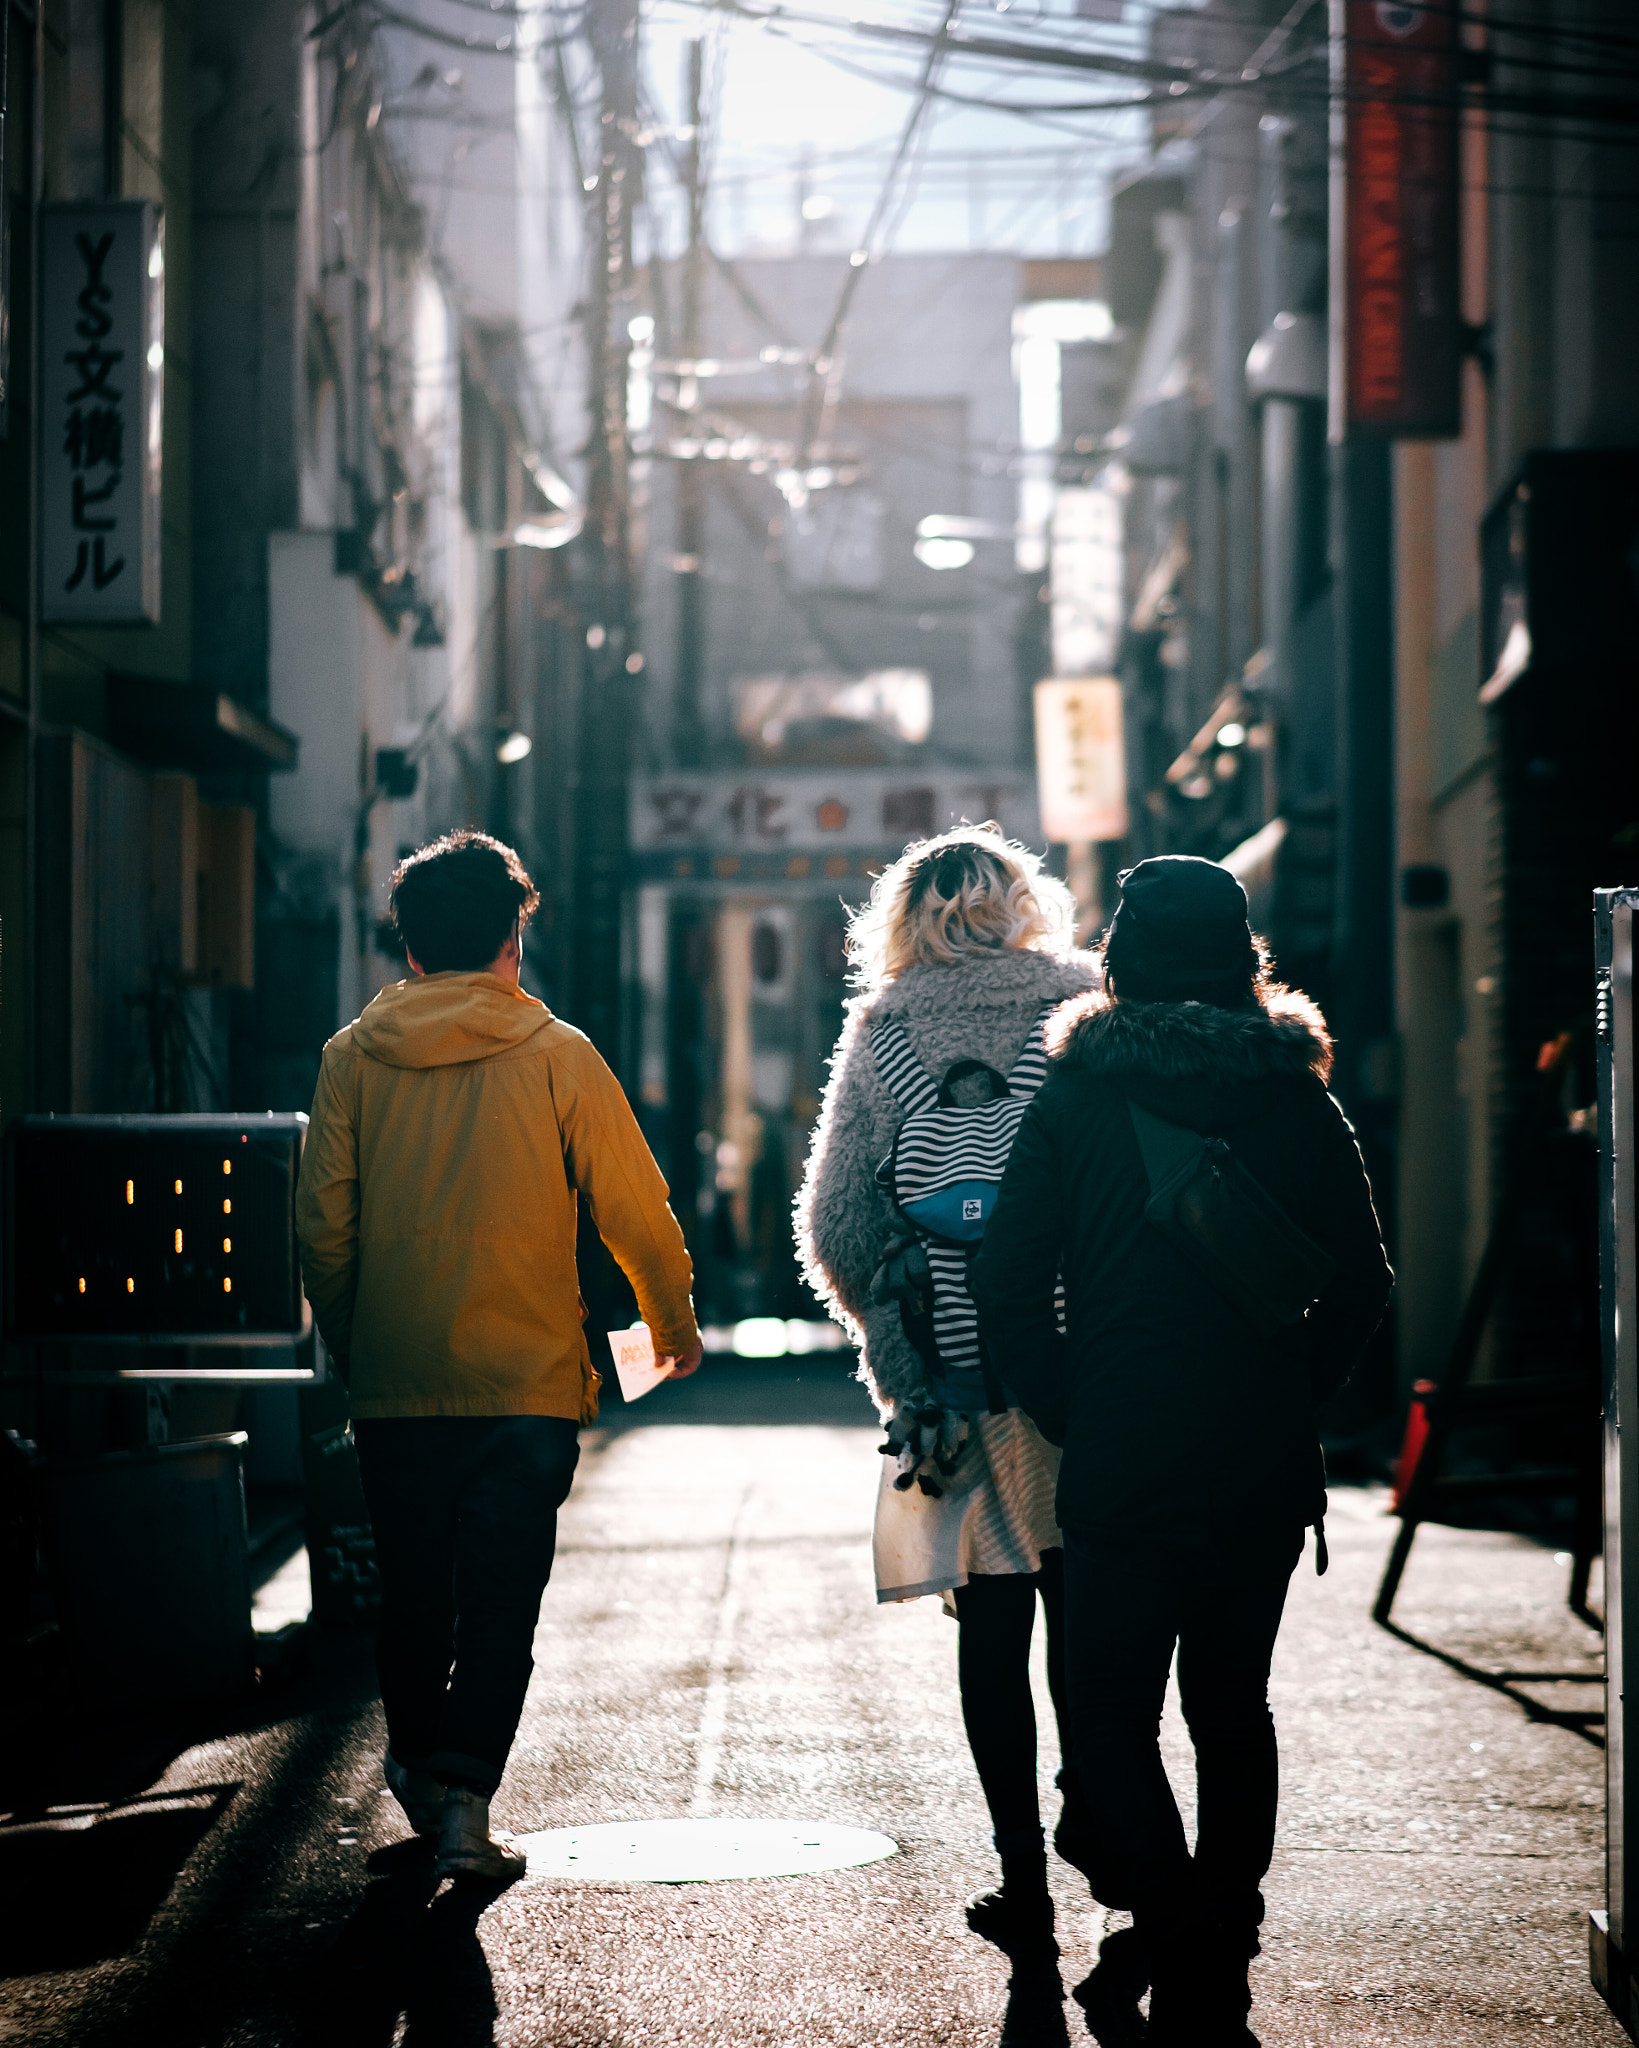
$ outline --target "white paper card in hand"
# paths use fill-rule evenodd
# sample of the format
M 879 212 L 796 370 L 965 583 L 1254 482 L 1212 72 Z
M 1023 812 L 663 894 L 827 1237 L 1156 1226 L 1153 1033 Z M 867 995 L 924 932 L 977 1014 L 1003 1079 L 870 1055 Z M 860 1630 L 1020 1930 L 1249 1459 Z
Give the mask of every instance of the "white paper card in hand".
M 645 1323 L 639 1321 L 626 1330 L 609 1331 L 609 1340 L 623 1397 L 628 1402 L 636 1401 L 670 1375 L 670 1364 L 662 1366 L 657 1360 L 650 1331 Z

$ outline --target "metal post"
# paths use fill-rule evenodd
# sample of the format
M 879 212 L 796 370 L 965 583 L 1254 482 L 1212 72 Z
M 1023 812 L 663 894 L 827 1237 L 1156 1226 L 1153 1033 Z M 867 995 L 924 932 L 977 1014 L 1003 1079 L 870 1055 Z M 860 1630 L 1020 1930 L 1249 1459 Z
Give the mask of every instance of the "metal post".
M 679 768 L 700 767 L 704 757 L 701 711 L 703 628 L 704 469 L 699 458 L 690 458 L 677 466 L 677 541 L 674 563 L 677 605 L 677 637 L 674 694 L 674 757 Z M 704 196 L 701 147 L 703 42 L 694 38 L 686 44 L 684 80 L 690 137 L 685 161 L 688 192 L 688 236 L 681 272 L 679 356 L 692 363 L 700 354 L 700 307 L 704 229 Z
M 589 381 L 584 613 L 590 621 L 582 653 L 584 685 L 580 726 L 580 782 L 576 793 L 577 889 L 574 910 L 574 1020 L 613 1063 L 620 1059 L 623 901 L 627 876 L 627 787 L 639 668 L 630 551 L 627 409 L 629 338 L 624 315 L 633 284 L 632 217 L 642 170 L 637 136 L 638 16 L 634 0 L 608 0 L 588 13 L 588 34 L 602 77 L 599 159 L 592 220 L 592 286 L 588 325 Z
M 1600 1247 L 1604 1449 L 1607 1839 L 1606 1906 L 1590 1916 L 1591 1979 L 1627 2032 L 1639 2040 L 1639 2011 L 1632 1978 L 1633 1950 L 1639 1942 L 1639 1862 L 1629 1867 L 1627 1847 L 1639 1839 L 1639 1819 L 1626 1772 L 1626 1670 L 1631 1661 L 1639 1671 L 1639 1601 L 1629 1615 L 1624 1594 L 1629 1577 L 1639 1583 L 1639 1217 L 1636 1213 L 1636 1061 L 1634 991 L 1634 932 L 1639 890 L 1595 891 L 1597 1106 L 1601 1166 Z
M 1394 685 L 1391 447 L 1386 441 L 1352 437 L 1333 448 L 1333 529 L 1338 728 L 1337 788 L 1339 824 L 1330 1008 L 1338 1040 L 1337 1090 L 1356 1127 L 1391 1248 L 1395 1118 L 1393 937 L 1394 905 L 1393 697 Z

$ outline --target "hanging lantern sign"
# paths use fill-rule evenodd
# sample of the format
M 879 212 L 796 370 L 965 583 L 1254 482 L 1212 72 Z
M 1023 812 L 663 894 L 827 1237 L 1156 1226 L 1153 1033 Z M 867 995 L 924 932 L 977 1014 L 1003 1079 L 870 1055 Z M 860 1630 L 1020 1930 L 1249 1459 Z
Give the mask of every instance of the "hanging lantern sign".
M 159 209 L 150 201 L 46 204 L 40 211 L 41 257 L 39 524 L 40 615 L 46 622 L 84 624 L 159 623 L 164 330 L 163 241 Z
M 1034 700 L 1038 791 L 1043 834 L 1049 842 L 1070 844 L 1119 840 L 1127 834 L 1128 820 L 1121 684 L 1114 676 L 1045 680 L 1035 685 Z

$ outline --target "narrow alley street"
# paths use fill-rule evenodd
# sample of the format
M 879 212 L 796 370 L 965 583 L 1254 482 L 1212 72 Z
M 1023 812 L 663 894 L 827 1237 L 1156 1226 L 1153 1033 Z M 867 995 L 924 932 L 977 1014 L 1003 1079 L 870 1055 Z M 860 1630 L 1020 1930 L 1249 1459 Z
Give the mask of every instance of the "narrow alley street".
M 823 1875 L 701 1885 L 522 1883 L 506 1893 L 447 1887 L 431 1902 L 431 1865 L 380 1786 L 381 1726 L 366 1641 L 331 1637 L 250 1726 L 85 1742 L 69 1734 L 56 1758 L 9 1759 L 46 1808 L 22 1809 L 13 1777 L 0 1844 L 6 1896 L 0 2038 L 77 2048 L 163 2040 L 177 2048 L 285 2048 L 285 2044 L 636 2048 L 636 2044 L 989 2044 L 1002 2008 L 1005 1965 L 963 1926 L 962 1900 L 994 1877 L 983 1809 L 962 1736 L 955 1683 L 956 1632 L 934 1603 L 874 1608 L 867 1547 L 877 1464 L 869 1406 L 836 1364 L 719 1362 L 587 1434 L 536 1647 L 537 1677 L 495 1816 L 514 1831 L 687 1815 L 817 1820 L 885 1830 L 900 1846 L 893 1858 Z M 1586 1913 L 1602 1899 L 1603 1808 L 1598 1638 L 1564 1610 L 1565 1566 L 1517 1536 L 1428 1528 L 1420 1534 L 1395 1620 L 1426 1649 L 1374 1627 L 1368 1609 L 1392 1530 L 1380 1489 L 1334 1489 L 1328 1577 L 1300 1565 L 1274 1671 L 1284 1798 L 1254 2019 L 1269 2048 L 1466 2048 L 1538 2038 L 1611 2045 L 1623 2037 L 1587 1982 Z M 1068 1986 L 1090 1967 L 1105 1921 L 1062 1864 L 1054 1873 Z M 1184 1735 L 1169 1706 L 1168 1761 L 1183 1788 Z M 1051 1753 L 1042 1757 L 1043 1810 L 1051 1814 Z

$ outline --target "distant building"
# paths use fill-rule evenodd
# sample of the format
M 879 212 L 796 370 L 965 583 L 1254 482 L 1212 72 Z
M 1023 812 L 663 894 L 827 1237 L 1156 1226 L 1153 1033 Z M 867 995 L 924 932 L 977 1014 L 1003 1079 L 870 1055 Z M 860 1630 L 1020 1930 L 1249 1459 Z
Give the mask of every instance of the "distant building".
M 634 882 L 630 1079 L 701 1258 L 704 1299 L 712 1317 L 801 1312 L 787 1220 L 845 994 L 844 915 L 908 841 L 963 819 L 994 817 L 1027 841 L 1037 836 L 1029 698 L 1035 655 L 1020 655 L 1020 620 L 1040 607 L 1041 570 L 1022 580 L 1014 560 L 1021 471 L 1012 320 L 1026 286 L 1017 257 L 975 254 L 888 257 L 865 272 L 833 361 L 815 362 L 850 270 L 845 256 L 747 259 L 707 274 L 696 349 L 679 354 L 675 267 L 633 372 L 638 399 L 646 718 L 631 799 Z M 680 547 L 680 494 L 699 491 L 698 546 Z M 968 538 L 942 557 L 928 525 Z

